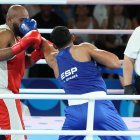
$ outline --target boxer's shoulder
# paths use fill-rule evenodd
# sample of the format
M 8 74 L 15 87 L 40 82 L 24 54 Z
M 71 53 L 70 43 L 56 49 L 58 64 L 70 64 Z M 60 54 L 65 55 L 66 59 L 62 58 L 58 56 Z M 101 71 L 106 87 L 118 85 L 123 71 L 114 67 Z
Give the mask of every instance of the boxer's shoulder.
M 0 40 L 1 44 L 0 42 L 1 46 L 0 48 L 4 48 L 9 46 L 9 45 L 14 43 L 15 42 L 15 38 L 13 32 L 10 30 L 6 28 L 1 28 L 0 31 Z
M 11 29 L 5 24 L 1 25 L 0 26 L 0 32 L 4 34 L 14 35 L 13 34 L 13 33 Z

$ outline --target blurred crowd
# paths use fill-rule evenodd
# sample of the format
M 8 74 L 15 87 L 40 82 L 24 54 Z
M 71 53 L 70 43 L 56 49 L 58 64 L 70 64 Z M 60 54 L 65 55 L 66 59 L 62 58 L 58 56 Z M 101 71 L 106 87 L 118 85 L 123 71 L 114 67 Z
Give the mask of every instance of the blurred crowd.
M 38 28 L 41 28 L 50 29 L 58 25 L 61 25 L 66 26 L 71 29 L 133 29 L 140 25 L 140 16 L 139 12 L 140 6 L 138 5 L 132 5 L 134 6 L 128 5 L 89 5 L 35 5 L 24 5 L 28 10 L 31 18 L 35 19 L 36 20 L 38 24 Z M 124 35 L 120 34 L 114 35 L 109 35 L 81 34 L 76 35 L 75 45 L 76 44 L 78 44 L 82 42 L 89 42 L 95 44 L 98 48 L 110 51 L 111 52 L 116 54 L 119 58 L 119 59 L 123 59 L 123 53 L 130 35 Z M 46 65 L 35 65 L 35 66 L 31 68 L 29 73 L 29 77 L 54 77 L 52 70 Z M 0 5 L 1 18 L 0 19 L 0 24 L 4 24 L 5 22 L 5 17 L 8 9 L 10 5 Z M 45 38 L 50 39 L 50 35 L 48 34 L 42 34 Z M 30 52 L 33 50 L 27 50 Z

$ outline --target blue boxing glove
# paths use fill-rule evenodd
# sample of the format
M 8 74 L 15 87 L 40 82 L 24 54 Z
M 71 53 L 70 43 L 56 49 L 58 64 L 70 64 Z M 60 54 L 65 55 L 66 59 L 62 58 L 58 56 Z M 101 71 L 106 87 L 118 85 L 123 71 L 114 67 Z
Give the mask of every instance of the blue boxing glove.
M 26 35 L 29 31 L 33 30 L 37 30 L 37 24 L 36 20 L 27 18 L 25 18 L 22 22 L 19 27 L 20 32 L 24 35 Z

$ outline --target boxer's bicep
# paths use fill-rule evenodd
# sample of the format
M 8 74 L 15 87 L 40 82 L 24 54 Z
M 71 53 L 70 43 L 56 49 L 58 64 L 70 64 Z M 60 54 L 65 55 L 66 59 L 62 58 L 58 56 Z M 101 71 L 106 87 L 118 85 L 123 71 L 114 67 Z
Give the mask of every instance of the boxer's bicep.
M 14 55 L 12 52 L 12 49 L 11 48 L 15 41 L 13 34 L 9 31 L 5 30 L 1 31 L 0 32 L 0 61 L 8 60 L 12 58 Z
M 109 68 L 118 68 L 122 65 L 119 64 L 121 64 L 118 57 L 114 54 L 108 51 L 103 50 L 96 48 L 96 46 L 89 44 L 87 44 L 86 47 L 87 52 L 88 52 L 87 54 L 94 60 L 100 64 L 105 66 Z
M 0 30 L 0 49 L 2 49 L 10 47 L 14 44 L 14 38 L 11 32 L 11 31 L 6 30 L 2 30 L 1 32 Z

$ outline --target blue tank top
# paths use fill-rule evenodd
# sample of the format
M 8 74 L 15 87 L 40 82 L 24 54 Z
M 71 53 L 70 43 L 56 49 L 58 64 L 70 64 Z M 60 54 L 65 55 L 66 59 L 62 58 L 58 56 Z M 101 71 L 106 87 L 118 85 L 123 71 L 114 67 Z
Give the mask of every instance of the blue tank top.
M 57 64 L 58 64 L 59 74 L 58 80 L 65 91 L 66 94 L 82 94 L 90 92 L 99 91 L 105 91 L 106 93 L 106 86 L 104 81 L 99 71 L 95 61 L 81 62 L 79 62 L 73 59 L 70 53 L 70 47 L 69 47 L 60 51 L 56 56 Z

